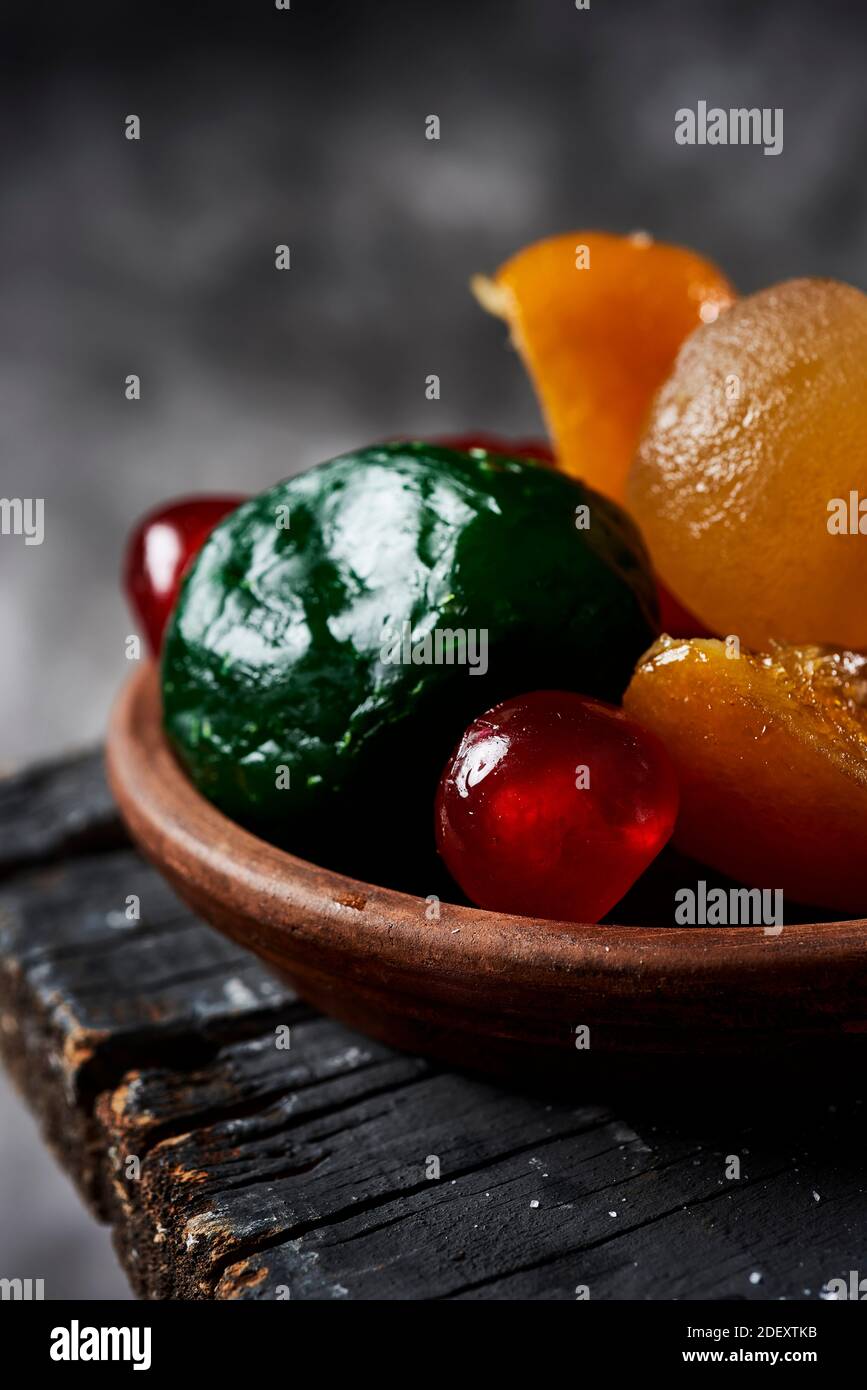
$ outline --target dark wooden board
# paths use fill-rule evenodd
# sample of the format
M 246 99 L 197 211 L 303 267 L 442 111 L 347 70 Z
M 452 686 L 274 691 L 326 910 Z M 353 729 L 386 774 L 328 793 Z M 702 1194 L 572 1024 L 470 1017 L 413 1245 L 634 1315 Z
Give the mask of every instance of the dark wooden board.
M 830 1074 L 820 1093 L 695 1083 L 612 1093 L 528 1094 L 391 1051 L 315 1014 L 251 957 L 197 921 L 123 839 L 94 753 L 0 783 L 0 1001 L 4 1057 L 57 1154 L 95 1213 L 113 1226 L 116 1247 L 140 1296 L 197 1298 L 574 1299 L 580 1285 L 595 1299 L 816 1299 L 826 1281 L 867 1267 L 867 1186 L 862 1078 Z M 741 1178 L 725 1177 L 730 1155 L 740 1158 Z M 125 916 L 131 895 L 141 903 L 139 921 Z

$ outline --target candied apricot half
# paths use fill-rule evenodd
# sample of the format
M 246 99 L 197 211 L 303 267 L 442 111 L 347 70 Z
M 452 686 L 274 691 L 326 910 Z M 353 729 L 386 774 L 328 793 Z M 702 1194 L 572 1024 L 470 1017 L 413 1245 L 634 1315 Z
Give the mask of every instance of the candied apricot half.
M 655 400 L 628 479 L 628 504 L 645 537 L 656 572 L 669 590 L 715 634 L 737 634 L 744 645 L 763 651 L 769 642 L 818 643 L 862 650 L 867 643 L 867 294 L 833 280 L 802 279 L 786 282 L 740 300 L 717 321 L 695 331 L 684 344 L 673 370 Z
M 769 654 L 729 656 L 736 649 L 714 639 L 682 641 L 663 636 L 640 662 L 624 698 L 625 710 L 664 741 L 678 773 L 682 797 L 673 843 L 685 853 L 750 886 L 782 890 L 785 897 L 842 912 L 867 912 L 867 657 L 852 652 L 812 647 L 775 647 Z
M 702 322 L 710 322 L 735 298 L 731 285 L 717 267 L 691 250 L 656 242 L 645 233 L 622 236 L 598 232 L 578 231 L 540 241 L 519 252 L 490 278 L 475 276 L 472 287 L 483 307 L 505 319 L 537 392 L 560 467 L 618 502 L 623 500 L 626 476 L 652 396 L 667 375 L 684 338 Z

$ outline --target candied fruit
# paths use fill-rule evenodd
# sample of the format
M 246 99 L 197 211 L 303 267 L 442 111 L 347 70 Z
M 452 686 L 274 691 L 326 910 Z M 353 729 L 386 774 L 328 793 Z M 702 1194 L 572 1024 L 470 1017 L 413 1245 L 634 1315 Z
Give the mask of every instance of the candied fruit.
M 165 629 L 178 598 L 183 578 L 191 562 L 219 521 L 247 499 L 238 495 L 203 495 L 180 499 L 162 505 L 142 518 L 129 537 L 124 558 L 123 579 L 126 595 L 133 613 L 143 626 L 152 655 L 159 654 Z
M 788 282 L 741 300 L 715 322 L 696 330 L 682 348 L 670 377 L 658 394 L 629 476 L 628 503 L 648 543 L 655 569 L 666 587 L 711 630 L 721 635 L 736 634 L 745 645 L 760 650 L 773 641 L 867 648 L 867 534 L 867 468 L 867 295 L 835 281 L 802 279 Z
M 475 904 L 491 909 L 564 921 L 595 922 L 616 904 L 670 838 L 677 811 L 677 784 L 667 753 L 657 738 L 625 716 L 621 710 L 571 692 L 539 691 L 497 705 L 470 724 L 442 775 L 437 796 L 435 818 L 438 849 L 453 876 Z
M 537 391 L 554 446 L 558 466 L 615 500 L 622 502 L 627 472 L 652 395 L 668 373 L 681 343 L 698 324 L 710 321 L 731 303 L 735 291 L 714 264 L 687 249 L 656 242 L 645 233 L 622 236 L 598 232 L 578 231 L 536 242 L 509 260 L 491 278 L 476 276 L 472 287 L 484 308 L 505 319 Z
M 623 701 L 628 714 L 662 739 L 677 769 L 681 791 L 680 812 L 674 835 L 676 848 L 750 886 L 781 890 L 787 898 L 857 915 L 867 910 L 867 657 L 853 652 L 819 647 L 774 646 L 767 654 L 737 654 L 737 643 L 708 640 L 678 641 L 663 636 L 640 662 Z

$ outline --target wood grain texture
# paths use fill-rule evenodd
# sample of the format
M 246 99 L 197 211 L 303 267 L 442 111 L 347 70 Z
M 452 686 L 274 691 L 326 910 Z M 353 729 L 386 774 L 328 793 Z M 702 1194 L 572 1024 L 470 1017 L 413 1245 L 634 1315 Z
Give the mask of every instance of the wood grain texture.
M 375 1038 L 455 1064 L 518 1076 L 583 1080 L 590 1069 L 633 1078 L 669 1059 L 672 1075 L 696 1052 L 748 1071 L 759 1065 L 821 1069 L 835 1061 L 852 1067 L 867 1058 L 867 922 L 789 923 L 778 936 L 756 927 L 677 928 L 563 924 L 502 915 L 443 902 L 438 918 L 431 920 L 425 899 L 365 884 L 305 862 L 244 831 L 199 795 L 177 765 L 162 733 L 157 672 L 144 668 L 128 683 L 115 708 L 108 743 L 109 777 L 132 836 L 192 909 L 277 969 L 298 993 L 317 1007 Z M 590 1027 L 590 1053 L 576 1052 L 575 1029 Z
M 90 839 L 58 837 L 38 801 L 54 799 L 52 771 L 3 786 L 0 804 L 44 827 L 0 890 L 0 1034 L 4 1055 L 62 1161 L 101 1218 L 111 1222 L 120 1256 L 140 1296 L 204 1299 L 489 1299 L 572 1300 L 585 1284 L 592 1299 L 815 1299 L 825 1281 L 865 1267 L 867 1219 L 862 1073 L 830 1070 L 817 1090 L 735 1080 L 660 1070 L 656 1082 L 639 1089 L 573 1085 L 570 1093 L 503 1087 L 388 1048 L 312 1012 L 250 955 L 199 922 L 129 846 L 94 853 Z M 57 785 L 78 804 L 80 828 L 105 819 L 105 794 L 96 757 L 57 767 Z M 141 919 L 128 922 L 123 911 L 130 894 L 140 897 Z M 291 1048 L 277 1049 L 277 1029 L 290 1027 Z M 726 1177 L 733 1156 L 741 1162 L 740 1178 Z M 0 810 L 0 838 L 10 828 Z
M 66 850 L 79 852 L 117 847 L 127 842 L 115 805 L 105 780 L 101 756 L 90 751 L 69 758 L 60 763 L 34 766 L 13 777 L 0 778 L 0 822 L 3 832 L 0 842 L 0 878 L 28 863 L 44 862 Z

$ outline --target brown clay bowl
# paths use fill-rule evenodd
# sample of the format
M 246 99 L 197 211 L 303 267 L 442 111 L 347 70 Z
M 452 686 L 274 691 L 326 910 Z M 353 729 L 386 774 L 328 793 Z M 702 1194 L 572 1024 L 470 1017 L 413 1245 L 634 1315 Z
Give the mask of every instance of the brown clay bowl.
M 426 900 L 351 879 L 299 859 L 241 829 L 198 794 L 177 763 L 163 735 L 157 672 L 149 666 L 130 679 L 114 708 L 107 745 L 109 781 L 133 840 L 197 914 L 266 962 L 315 1007 L 378 1039 L 461 1066 L 548 1078 L 564 1073 L 585 1077 L 594 1067 L 634 1076 L 666 1065 L 680 1080 L 689 1058 L 730 1071 L 738 1060 L 749 1071 L 768 1063 L 777 1071 L 787 1062 L 823 1068 L 832 1057 L 850 1069 L 867 1053 L 867 921 L 787 925 L 779 935 L 766 935 L 760 927 L 658 927 L 558 924 L 443 903 L 439 920 L 428 920 Z M 589 1026 L 589 1049 L 576 1049 L 576 1027 Z

